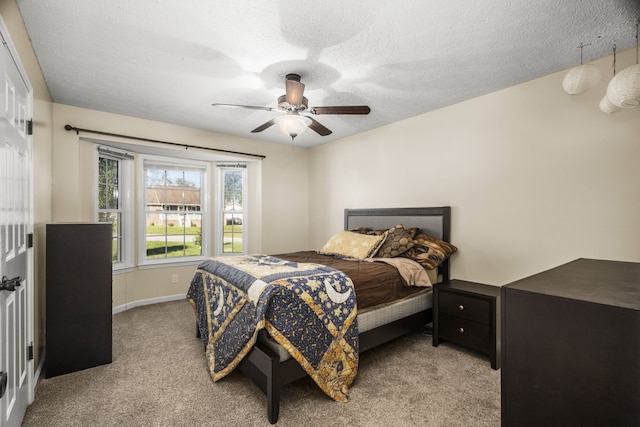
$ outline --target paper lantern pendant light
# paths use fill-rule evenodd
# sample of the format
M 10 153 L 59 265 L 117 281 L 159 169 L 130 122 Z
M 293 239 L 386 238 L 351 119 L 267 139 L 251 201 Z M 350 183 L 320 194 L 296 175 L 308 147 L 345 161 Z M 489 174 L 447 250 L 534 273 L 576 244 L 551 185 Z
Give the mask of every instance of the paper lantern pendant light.
M 626 68 L 618 73 L 610 82 L 607 88 L 607 98 L 616 106 L 622 108 L 632 108 L 640 105 L 640 65 L 637 64 Z
M 632 108 L 640 105 L 640 66 L 638 62 L 640 23 L 640 17 L 636 25 L 636 65 L 631 66 L 624 69 L 617 74 L 613 78 L 609 83 L 607 89 L 607 98 L 616 106 L 622 108 Z
M 602 112 L 609 114 L 614 113 L 620 111 L 620 107 L 614 105 L 608 98 L 606 94 L 601 100 L 599 104 L 599 107 Z
M 581 94 L 594 87 L 599 83 L 601 76 L 599 69 L 595 66 L 591 64 L 581 64 L 569 70 L 569 71 L 565 76 L 563 80 L 563 89 L 569 94 L 574 95 Z

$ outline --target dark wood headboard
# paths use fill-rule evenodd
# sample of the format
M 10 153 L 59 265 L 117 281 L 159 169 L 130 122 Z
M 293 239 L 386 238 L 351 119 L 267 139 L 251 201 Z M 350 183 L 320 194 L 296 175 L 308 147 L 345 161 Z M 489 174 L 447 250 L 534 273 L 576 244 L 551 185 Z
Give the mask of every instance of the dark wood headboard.
M 371 229 L 379 229 L 390 228 L 398 224 L 402 224 L 406 228 L 416 227 L 426 234 L 444 241 L 450 242 L 451 208 L 447 206 L 443 207 L 392 208 L 364 209 L 345 209 L 345 230 L 361 227 L 367 227 Z M 442 281 L 450 279 L 450 268 L 449 259 L 446 259 L 439 268 L 439 273 L 442 277 Z

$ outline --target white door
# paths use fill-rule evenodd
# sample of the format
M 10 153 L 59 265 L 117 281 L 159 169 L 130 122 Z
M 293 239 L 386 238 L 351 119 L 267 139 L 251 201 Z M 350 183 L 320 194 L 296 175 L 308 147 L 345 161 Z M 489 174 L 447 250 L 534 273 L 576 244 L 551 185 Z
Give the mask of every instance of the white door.
M 31 138 L 27 128 L 32 109 L 32 90 L 9 39 L 4 24 L 0 22 L 0 33 L 2 44 L 0 48 L 0 279 L 0 375 L 0 427 L 13 427 L 21 424 L 27 406 L 33 399 L 33 362 L 29 356 L 28 348 L 32 338 L 32 314 L 33 307 L 32 284 L 32 250 L 28 244 L 28 234 L 32 232 L 31 193 Z

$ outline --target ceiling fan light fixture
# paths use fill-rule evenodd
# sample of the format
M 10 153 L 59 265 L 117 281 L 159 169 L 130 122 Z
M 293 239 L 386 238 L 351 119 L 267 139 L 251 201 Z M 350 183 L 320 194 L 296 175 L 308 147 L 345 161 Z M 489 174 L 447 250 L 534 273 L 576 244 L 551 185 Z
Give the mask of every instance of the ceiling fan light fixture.
M 300 113 L 305 111 L 314 115 L 338 114 L 355 115 L 365 115 L 370 113 L 371 109 L 367 105 L 349 106 L 324 106 L 308 108 L 308 102 L 307 98 L 303 96 L 304 90 L 304 85 L 300 81 L 300 76 L 296 74 L 288 74 L 286 77 L 286 93 L 278 98 L 278 109 L 268 107 L 234 104 L 213 103 L 212 106 L 230 107 L 256 110 L 275 111 L 281 111 L 286 112 L 286 115 L 281 115 L 266 122 L 251 131 L 251 133 L 259 133 L 269 128 L 277 123 L 282 132 L 293 140 L 309 128 L 319 135 L 324 136 L 330 135 L 332 131 L 319 122 L 306 116 L 301 116 Z
M 305 132 L 308 127 L 312 122 L 310 118 L 296 114 L 286 114 L 288 115 L 277 116 L 274 120 L 282 132 L 293 140 L 298 136 Z

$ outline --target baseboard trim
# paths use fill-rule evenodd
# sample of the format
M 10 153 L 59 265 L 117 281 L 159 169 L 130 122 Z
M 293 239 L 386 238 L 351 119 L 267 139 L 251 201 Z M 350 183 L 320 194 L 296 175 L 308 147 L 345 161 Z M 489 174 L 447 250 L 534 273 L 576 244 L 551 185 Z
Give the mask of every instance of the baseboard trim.
M 148 305 L 179 300 L 187 298 L 185 293 L 173 295 L 160 297 L 141 300 L 131 302 L 118 306 L 112 308 L 112 314 L 120 313 L 136 307 Z
M 34 369 L 33 382 L 32 399 L 34 399 L 29 402 L 29 404 L 33 403 L 33 400 L 35 400 L 35 394 L 36 388 L 39 382 L 40 377 L 43 371 L 46 357 L 46 347 L 42 352 L 39 358 L 39 363 L 35 370 Z

